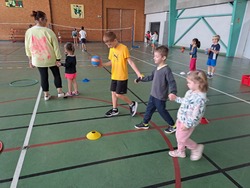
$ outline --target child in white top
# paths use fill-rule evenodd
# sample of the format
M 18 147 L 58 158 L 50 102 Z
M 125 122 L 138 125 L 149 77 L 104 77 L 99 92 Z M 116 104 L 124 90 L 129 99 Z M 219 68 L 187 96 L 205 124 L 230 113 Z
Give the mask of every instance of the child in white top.
M 151 47 L 152 45 L 152 51 L 153 53 L 156 48 L 158 40 L 158 32 L 156 31 L 154 31 L 154 33 L 151 37 L 152 42 Z
M 79 30 L 80 39 L 82 46 L 82 51 L 86 51 L 85 52 L 87 51 L 86 44 L 86 39 L 87 35 L 86 31 L 85 31 L 83 26 L 82 25 L 80 32 Z

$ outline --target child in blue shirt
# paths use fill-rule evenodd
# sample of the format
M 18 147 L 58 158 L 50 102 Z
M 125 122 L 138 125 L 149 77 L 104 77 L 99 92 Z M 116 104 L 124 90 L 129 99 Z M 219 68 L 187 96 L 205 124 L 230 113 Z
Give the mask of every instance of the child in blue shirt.
M 214 35 L 212 39 L 213 43 L 210 48 L 209 50 L 208 48 L 208 57 L 207 64 L 208 68 L 207 73 L 208 78 L 213 78 L 213 76 L 214 74 L 217 61 L 217 59 L 220 49 L 220 44 L 218 43 L 220 39 L 220 36 L 218 35 Z

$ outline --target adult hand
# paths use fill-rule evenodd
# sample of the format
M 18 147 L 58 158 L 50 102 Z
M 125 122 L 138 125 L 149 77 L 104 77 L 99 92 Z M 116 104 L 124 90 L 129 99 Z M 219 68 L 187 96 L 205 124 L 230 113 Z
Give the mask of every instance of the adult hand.
M 56 60 L 56 64 L 59 68 L 61 66 L 61 62 L 57 61 Z
M 33 62 L 29 61 L 29 66 L 30 68 L 34 68 L 35 66 L 31 63 Z

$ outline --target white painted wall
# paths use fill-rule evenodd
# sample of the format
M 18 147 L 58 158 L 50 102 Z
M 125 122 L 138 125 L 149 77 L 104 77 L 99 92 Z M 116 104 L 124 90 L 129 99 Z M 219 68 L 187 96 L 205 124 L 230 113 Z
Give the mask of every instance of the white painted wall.
M 199 16 L 221 14 L 231 14 L 233 10 L 232 4 L 226 3 L 232 0 L 211 0 L 203 2 L 204 1 L 186 0 L 178 0 L 177 8 L 187 8 L 191 6 L 195 8 L 190 8 L 185 10 L 181 17 L 186 16 Z M 168 30 L 168 16 L 169 2 L 164 0 L 145 0 L 145 11 L 146 17 L 145 30 L 145 34 L 150 28 L 150 22 L 160 22 L 160 29 L 159 44 L 167 44 Z M 210 47 L 212 43 L 211 39 L 212 39 L 213 34 L 202 20 L 196 25 L 175 45 L 188 47 L 193 38 L 198 38 L 201 42 L 201 49 L 205 49 Z M 235 57 L 245 57 L 250 59 L 250 1 L 248 0 L 244 18 L 242 28 L 240 33 L 239 40 L 236 50 Z M 207 21 L 221 38 L 227 47 L 230 32 L 231 20 L 231 16 L 225 16 L 223 17 L 215 17 L 205 18 Z M 178 19 L 176 28 L 175 41 L 186 31 L 189 26 L 193 24 L 196 19 L 184 19 L 179 21 Z M 226 49 L 221 44 L 221 52 L 226 53 Z
M 182 46 L 189 47 L 190 44 L 193 38 L 198 38 L 201 42 L 201 49 L 205 49 L 210 47 L 212 43 L 212 38 L 214 34 L 211 31 L 207 26 L 204 21 L 200 20 L 189 32 L 185 34 L 183 38 L 177 43 L 175 44 L 178 46 Z M 228 4 L 223 4 L 196 8 L 186 9 L 180 17 L 201 16 L 221 14 L 231 14 L 233 9 L 231 5 L 227 3 Z M 216 33 L 220 35 L 221 39 L 225 44 L 227 47 L 230 32 L 231 16 L 225 16 L 221 17 L 205 17 L 206 20 Z M 195 19 L 183 19 L 177 20 L 175 39 L 176 42 L 187 30 L 197 19 L 198 18 L 193 18 Z M 221 45 L 221 50 L 219 51 L 226 53 L 226 48 Z
M 176 8 L 179 9 L 192 8 L 197 7 L 201 7 L 218 4 L 228 3 L 232 1 L 233 0 L 199 0 L 177 0 L 177 3 Z M 167 12 L 169 11 L 169 7 L 170 1 L 168 0 L 145 0 L 145 14 L 150 14 L 162 12 Z
M 160 22 L 159 41 L 158 39 L 159 44 L 163 44 L 166 45 L 167 43 L 167 29 L 166 29 L 168 21 L 167 23 L 167 12 L 161 12 L 163 13 L 150 14 L 146 15 L 146 16 L 145 33 L 150 30 L 150 23 L 153 22 Z M 145 41 L 146 43 L 146 40 Z
M 245 13 L 243 22 L 242 27 L 239 38 L 238 44 L 236 50 L 235 56 L 238 57 L 242 57 L 242 56 L 247 58 L 250 59 L 250 3 L 248 0 Z

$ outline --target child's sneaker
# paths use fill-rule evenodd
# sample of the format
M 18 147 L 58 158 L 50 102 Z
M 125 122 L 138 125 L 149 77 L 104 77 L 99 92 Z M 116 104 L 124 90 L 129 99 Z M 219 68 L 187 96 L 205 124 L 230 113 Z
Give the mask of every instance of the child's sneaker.
M 134 126 L 136 129 L 149 129 L 149 124 L 146 124 L 142 122 Z
M 44 100 L 47 101 L 51 98 L 51 95 L 47 95 L 49 96 L 44 96 Z
M 138 103 L 134 101 L 132 101 L 132 105 L 129 105 L 130 111 L 130 113 L 132 117 L 136 114 L 138 105 Z
M 78 96 L 79 94 L 79 92 L 78 91 L 74 91 L 71 93 L 75 96 Z
M 208 74 L 207 72 L 207 77 L 208 79 L 212 79 L 213 77 L 213 75 L 212 74 Z
M 176 126 L 174 125 L 175 126 L 170 126 L 163 131 L 167 134 L 171 134 L 175 132 L 176 132 Z
M 177 150 L 172 150 L 174 151 L 169 151 L 169 155 L 173 157 L 177 157 L 184 158 L 186 157 L 185 151 L 181 152 Z
M 107 112 L 106 112 L 105 116 L 108 117 L 110 117 L 115 116 L 119 114 L 119 112 L 117 108 L 115 109 L 112 108 L 112 109 Z
M 202 156 L 202 154 L 204 149 L 204 145 L 200 144 L 198 144 L 196 149 L 191 150 L 191 153 L 190 160 L 195 161 L 199 160 Z
M 68 92 L 64 95 L 66 96 L 70 96 L 69 97 L 73 96 L 72 92 Z

